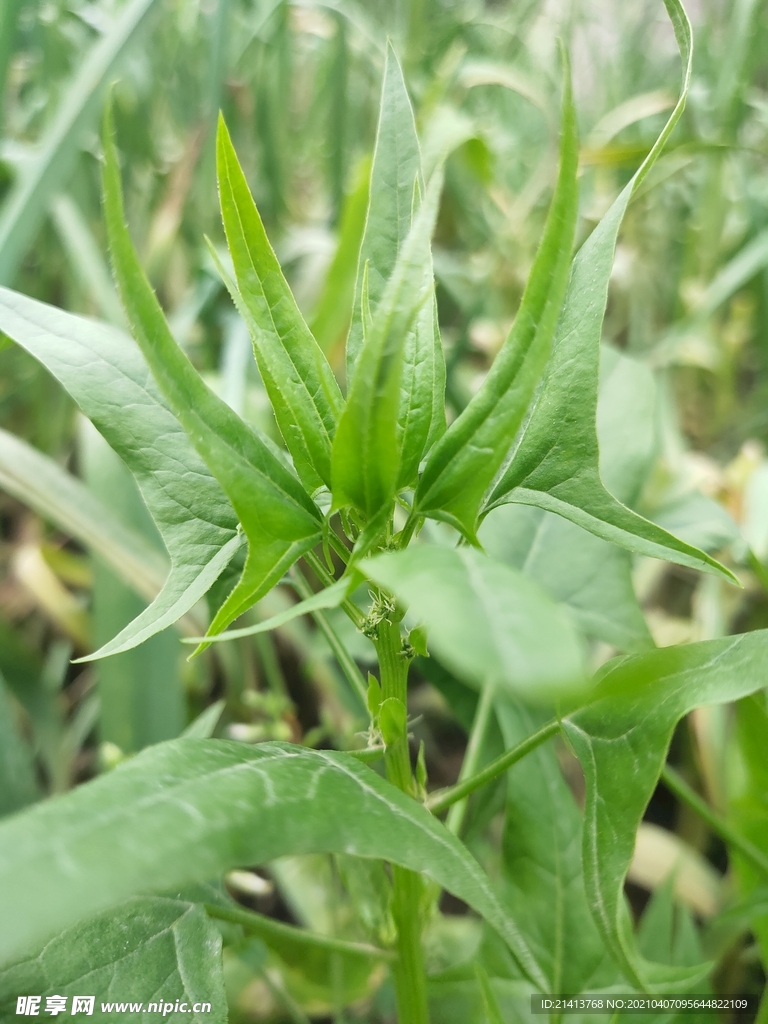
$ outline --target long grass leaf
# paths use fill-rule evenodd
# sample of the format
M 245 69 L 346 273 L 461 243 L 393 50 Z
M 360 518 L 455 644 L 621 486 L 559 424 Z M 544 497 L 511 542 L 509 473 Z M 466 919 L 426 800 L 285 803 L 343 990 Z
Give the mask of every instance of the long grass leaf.
M 25 166 L 0 213 L 0 284 L 9 284 L 43 220 L 50 198 L 65 185 L 72 170 L 85 132 L 97 121 L 102 94 L 119 61 L 135 39 L 154 7 L 159 6 L 158 0 L 129 0 L 120 12 L 109 32 L 93 46 L 67 90 L 32 162 Z

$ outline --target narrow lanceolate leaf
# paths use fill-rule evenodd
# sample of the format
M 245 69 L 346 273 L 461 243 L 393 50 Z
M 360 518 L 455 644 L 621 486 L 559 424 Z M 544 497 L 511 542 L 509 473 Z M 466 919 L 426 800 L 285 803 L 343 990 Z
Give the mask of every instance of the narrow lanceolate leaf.
M 618 232 L 626 208 L 635 190 L 656 161 L 683 110 L 688 90 L 692 55 L 690 25 L 678 0 L 666 0 L 684 63 L 684 80 L 680 99 L 650 154 L 574 259 L 568 288 L 557 328 L 552 355 L 536 405 L 521 434 L 513 458 L 484 504 L 484 512 L 505 501 L 533 504 L 562 516 L 600 537 L 634 551 L 716 573 L 733 580 L 732 574 L 708 555 L 633 512 L 607 491 L 601 480 L 596 424 L 601 330 Z
M 105 127 L 104 209 L 114 268 L 123 303 L 141 349 L 165 397 L 192 442 L 232 502 L 249 543 L 249 553 L 241 579 L 215 618 L 210 630 L 216 633 L 267 592 L 298 557 L 318 540 L 321 514 L 297 479 L 281 459 L 278 453 L 207 387 L 172 336 L 155 295 L 139 263 L 124 220 L 120 176 L 112 133 L 111 112 L 108 108 Z
M 259 622 L 254 625 L 232 630 L 228 630 L 208 639 L 208 642 L 223 642 L 257 634 L 275 629 L 298 617 L 320 610 L 338 607 L 345 599 L 352 583 L 348 578 L 339 581 L 266 620 Z M 205 638 L 191 638 L 189 642 L 197 641 L 202 642 Z
M 398 255 L 410 230 L 413 212 L 414 181 L 423 190 L 421 159 L 413 112 L 399 63 L 392 47 L 388 43 L 375 148 L 371 170 L 367 215 L 358 264 L 358 272 L 352 318 L 347 343 L 347 377 L 351 380 L 363 344 L 362 275 L 365 264 L 369 266 L 369 292 L 371 305 L 377 304 L 394 269 Z
M 394 268 L 368 324 L 367 307 L 370 286 L 363 289 L 362 304 L 365 338 L 354 369 L 346 404 L 339 421 L 332 453 L 332 487 L 334 507 L 353 506 L 369 518 L 381 515 L 392 505 L 400 477 L 401 451 L 398 428 L 405 339 L 426 304 L 432 305 L 434 293 L 428 257 L 442 183 L 442 173 L 435 172 L 401 249 Z M 370 282 L 370 267 L 366 263 L 363 283 Z M 412 195 L 418 195 L 418 185 L 415 181 Z
M 139 1007 L 158 1002 L 164 1020 L 181 1024 L 226 1024 L 227 1012 L 221 956 L 222 936 L 200 904 L 181 895 L 135 898 L 110 913 L 63 930 L 32 956 L 22 958 L 0 969 L 0 1019 L 13 1019 L 19 994 L 41 995 L 43 1008 L 49 995 L 66 996 L 67 1017 L 72 1013 L 72 996 L 95 995 L 95 1005 L 89 1019 L 95 1023 L 116 1020 L 138 1023 L 148 1018 Z M 210 1004 L 210 1009 L 202 1010 L 201 1003 Z
M 347 376 L 351 381 L 364 342 L 362 279 L 367 267 L 368 301 L 374 311 L 381 300 L 410 230 L 413 218 L 424 191 L 419 143 L 412 109 L 399 62 L 390 43 L 387 51 L 378 127 L 372 167 L 366 224 L 358 262 L 358 272 L 353 315 L 347 342 Z M 431 444 L 445 429 L 444 393 L 445 389 L 445 366 L 434 301 L 423 305 L 404 338 L 397 435 L 401 458 L 398 486 L 404 487 L 415 481 L 420 461 Z M 425 278 L 431 287 L 433 280 L 431 252 L 427 247 L 423 252 Z
M 569 73 L 566 68 L 563 103 L 560 166 L 558 180 L 540 248 L 537 253 L 515 322 L 489 373 L 476 395 L 431 451 L 416 492 L 413 514 L 432 516 L 450 522 L 473 542 L 482 499 L 503 463 L 532 398 L 547 359 L 566 287 L 577 214 L 577 182 L 578 144 Z
M 465 901 L 491 924 L 506 941 L 528 978 L 542 987 L 546 980 L 481 868 L 460 843 L 427 810 L 348 755 L 270 742 L 253 747 L 227 741 L 183 739 L 154 746 L 111 772 L 59 798 L 18 814 L 0 826 L 0 946 L 0 963 L 33 951 L 49 938 L 83 920 L 116 907 L 135 895 L 174 890 L 218 876 L 233 867 L 266 863 L 282 856 L 315 852 L 333 852 L 383 859 L 423 873 Z
M 178 620 L 202 598 L 227 565 L 242 542 L 237 533 L 237 518 L 223 491 L 193 447 L 150 374 L 146 361 L 133 340 L 116 329 L 89 321 L 5 289 L 0 289 L 0 329 L 43 364 L 67 391 L 133 473 L 170 556 L 172 568 L 158 597 L 125 629 L 91 658 L 127 651 Z M 69 486 L 62 491 L 61 515 L 68 515 L 67 523 L 56 521 L 60 528 L 76 530 L 69 499 L 78 500 Z M 133 585 L 149 588 L 146 573 L 135 564 L 128 571 Z M 81 519 L 88 516 L 93 503 L 84 502 L 80 510 Z M 111 560 L 103 544 L 98 554 Z M 98 531 L 93 534 L 89 543 L 98 544 Z M 32 505 L 43 515 L 42 505 Z M 34 503 L 31 493 L 24 500 Z
M 621 981 L 619 970 L 605 948 L 601 935 L 591 916 L 584 885 L 581 854 L 582 816 L 560 768 L 552 740 L 519 761 L 508 773 L 506 816 L 502 843 L 504 892 L 514 909 L 515 918 L 548 977 L 550 991 L 575 993 L 596 991 Z M 551 713 L 538 713 L 508 700 L 498 699 L 494 708 L 506 749 L 511 749 L 536 731 Z
M 410 611 L 412 618 L 426 627 L 429 648 L 462 680 L 478 688 L 491 686 L 535 700 L 547 700 L 578 686 L 584 677 L 578 636 L 566 611 L 556 605 L 535 583 L 516 571 L 470 548 L 452 549 L 428 545 L 416 545 L 406 550 L 383 554 L 361 562 L 360 571 L 392 592 Z
M 661 650 L 609 663 L 589 704 L 564 720 L 563 726 L 584 771 L 587 788 L 583 848 L 586 891 L 592 912 L 605 941 L 626 974 L 634 983 L 658 988 L 689 980 L 694 970 L 679 971 L 643 960 L 636 949 L 622 889 L 633 853 L 638 825 L 660 776 L 672 735 L 678 721 L 695 707 L 730 702 L 751 694 L 765 685 L 765 666 L 768 655 L 768 631 L 758 631 L 734 637 Z
M 224 123 L 220 117 L 217 139 L 217 167 L 222 216 L 240 294 L 258 365 L 280 429 L 300 478 L 311 491 L 331 483 L 331 443 L 343 401 L 339 388 L 326 357 L 311 334 L 298 308 L 268 239 Z

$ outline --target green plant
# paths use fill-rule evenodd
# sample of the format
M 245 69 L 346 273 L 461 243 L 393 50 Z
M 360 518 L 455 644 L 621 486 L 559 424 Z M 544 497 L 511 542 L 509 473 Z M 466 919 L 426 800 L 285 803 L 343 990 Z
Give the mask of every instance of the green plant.
M 64 797 L 29 809 L 0 825 L 0 871 L 10 881 L 1 896 L 0 999 L 28 992 L 125 991 L 134 1002 L 210 1002 L 218 1020 L 227 1017 L 220 949 L 223 941 L 259 966 L 263 947 L 289 967 L 299 959 L 339 1012 L 362 994 L 378 963 L 392 968 L 400 1024 L 425 1024 L 430 1014 L 423 937 L 443 888 L 461 899 L 490 926 L 472 983 L 474 1019 L 500 1020 L 532 990 L 581 992 L 628 985 L 639 990 L 684 991 L 701 984 L 711 968 L 693 941 L 682 958 L 657 954 L 647 940 L 653 917 L 634 935 L 623 892 L 638 825 L 662 770 L 675 726 L 692 708 L 760 697 L 767 632 L 655 651 L 634 616 L 626 559 L 609 563 L 613 583 L 622 590 L 621 648 L 642 652 L 607 663 L 590 684 L 582 637 L 573 617 L 536 582 L 483 552 L 494 511 L 515 504 L 555 513 L 596 540 L 736 581 L 725 565 L 622 505 L 602 484 L 596 425 L 601 328 L 617 234 L 628 203 L 656 161 L 686 102 L 691 64 L 690 26 L 677 0 L 665 0 L 684 63 L 682 94 L 654 148 L 575 257 L 578 144 L 568 68 L 564 62 L 560 164 L 554 196 L 514 325 L 481 387 L 449 426 L 444 415 L 445 368 L 437 320 L 430 241 L 441 201 L 441 164 L 424 180 L 415 123 L 395 53 L 388 54 L 348 341 L 346 398 L 283 277 L 222 120 L 216 152 L 221 208 L 232 270 L 212 244 L 211 254 L 248 329 L 283 448 L 246 422 L 207 386 L 173 337 L 125 226 L 119 166 L 110 109 L 105 119 L 104 211 L 116 282 L 135 339 L 4 289 L 0 293 L 0 327 L 56 377 L 131 470 L 168 552 L 171 568 L 151 606 L 86 661 L 127 653 L 209 600 L 211 622 L 195 653 L 312 615 L 332 646 L 367 719 L 365 746 L 342 753 L 271 741 L 254 747 L 210 738 L 215 715 L 192 725 L 193 734 L 157 745 Z M 238 907 L 214 880 L 234 868 L 310 853 L 334 853 L 353 877 L 355 857 L 392 865 L 357 882 L 369 897 L 379 894 L 379 922 L 360 943 L 287 926 Z M 429 652 L 477 706 L 458 786 L 427 798 L 424 760 L 409 755 L 408 666 Z M 460 838 L 467 796 L 503 777 L 509 775 L 502 887 L 498 893 Z M 145 597 L 163 574 L 162 558 L 134 531 L 117 528 L 89 497 L 90 526 L 80 532 Z M 10 489 L 53 517 L 63 515 L 34 483 L 23 445 L 4 438 Z M 365 681 L 327 612 L 339 607 L 375 647 L 380 675 Z M 582 765 L 587 785 L 584 818 L 560 775 L 552 743 L 561 734 Z M 745 895 L 764 881 L 763 832 L 746 839 L 726 825 L 721 833 L 747 863 Z M 263 622 L 227 629 L 285 580 L 300 602 Z M 49 474 L 74 508 L 85 497 L 44 460 L 33 475 Z M 479 763 L 494 719 L 506 751 L 488 766 Z M 750 781 L 757 792 L 761 773 L 746 745 Z M 34 797 L 27 772 L 16 806 Z M 452 808 L 444 826 L 434 814 Z M 758 715 L 744 729 L 765 727 Z

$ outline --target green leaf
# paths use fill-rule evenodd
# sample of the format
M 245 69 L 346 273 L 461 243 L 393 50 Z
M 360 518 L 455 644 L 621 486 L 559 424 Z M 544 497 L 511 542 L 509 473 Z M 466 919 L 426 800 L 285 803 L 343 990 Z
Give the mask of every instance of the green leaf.
M 499 558 L 538 582 L 554 600 L 569 605 L 582 632 L 600 639 L 625 652 L 638 652 L 654 645 L 633 590 L 630 554 L 583 530 L 562 517 L 531 506 L 508 504 L 495 508 L 483 521 L 478 535 L 489 557 Z M 648 368 L 603 345 L 601 352 L 600 390 L 597 415 L 601 473 L 621 499 L 631 501 L 639 494 L 656 454 L 655 386 Z
M 637 930 L 637 947 L 645 958 L 651 958 L 663 963 L 671 963 L 674 921 L 674 871 L 653 894 L 644 911 Z
M 414 514 L 447 520 L 473 542 L 482 499 L 501 466 L 525 414 L 546 363 L 566 287 L 577 213 L 577 182 L 578 144 L 569 73 L 566 67 L 563 102 L 561 151 L 558 181 L 542 238 L 514 324 L 483 385 L 432 450 L 417 488 L 414 503 Z
M 601 477 L 613 495 L 626 504 L 633 505 L 637 500 L 658 455 L 658 407 L 655 381 L 651 370 L 644 364 L 607 345 L 601 345 L 599 355 L 599 385 L 596 415 L 596 427 L 599 446 L 599 464 Z
M 766 746 L 768 742 L 768 698 L 763 690 L 740 702 L 737 708 L 738 757 L 745 769 L 742 785 L 732 793 L 729 810 L 735 826 L 760 849 L 768 855 L 768 768 L 766 764 Z M 733 858 L 740 891 L 751 903 L 749 912 L 751 927 L 761 946 L 763 964 L 768 963 L 768 904 L 765 875 L 760 872 L 731 846 L 728 851 Z
M 619 980 L 616 966 L 606 951 L 601 936 L 591 916 L 585 890 L 581 856 L 582 816 L 561 773 L 554 747 L 552 739 L 512 767 L 508 773 L 506 816 L 502 845 L 505 892 L 527 941 L 548 977 L 551 992 L 575 993 L 596 991 Z M 510 701 L 496 700 L 496 714 L 507 749 L 516 746 L 545 722 L 549 714 L 535 713 Z
M 379 708 L 383 699 L 381 686 L 378 679 L 370 672 L 368 674 L 368 684 L 366 696 L 366 702 L 372 721 L 378 714 Z
M 563 518 L 534 507 L 510 504 L 493 509 L 481 525 L 478 536 L 488 556 L 502 561 L 538 584 L 553 600 L 568 606 L 580 631 L 612 645 L 619 651 L 634 653 L 654 646 L 633 589 L 629 554 L 586 532 Z
M 673 870 L 664 882 L 652 895 L 644 911 L 637 930 L 637 946 L 644 956 L 669 965 L 685 967 L 694 967 L 702 962 L 703 952 L 698 932 L 687 907 L 674 905 L 675 876 L 677 872 Z M 711 992 L 710 986 L 697 979 L 688 990 L 697 994 Z M 714 1023 L 718 1016 L 714 1013 L 705 1017 L 705 1021 Z
M 311 332 L 325 353 L 332 353 L 350 325 L 350 312 L 354 298 L 358 256 L 364 232 L 369 195 L 370 161 L 366 159 L 357 170 L 352 190 L 346 197 L 342 211 L 337 248 L 325 278 L 310 325 Z
M 377 305 L 394 270 L 398 256 L 411 229 L 413 212 L 414 181 L 423 192 L 420 150 L 413 113 L 401 68 L 390 42 L 387 49 L 377 132 L 368 192 L 368 204 L 364 231 L 358 259 L 358 276 L 356 284 L 352 319 L 347 340 L 347 377 L 351 381 L 364 341 L 362 298 L 362 278 L 364 267 L 368 265 L 369 283 L 369 300 L 373 309 Z
M 90 1020 L 106 1022 L 117 1019 L 138 1024 L 148 1016 L 130 1009 L 130 1004 L 155 1003 L 172 1006 L 163 1016 L 165 1021 L 222 1024 L 228 1019 L 221 958 L 221 934 L 200 905 L 181 897 L 158 896 L 133 899 L 102 916 L 68 928 L 53 937 L 41 950 L 0 970 L 0 1017 L 9 1019 L 16 1009 L 16 998 L 21 994 L 42 995 L 41 1017 L 44 1013 L 45 995 L 67 996 L 67 1010 L 71 1012 L 73 995 L 95 995 L 95 1008 Z M 195 1003 L 211 1003 L 209 1012 L 193 1012 Z M 185 1012 L 173 1013 L 177 1000 L 190 1004 Z M 102 1003 L 112 1004 L 110 1009 L 102 1008 Z M 114 1003 L 125 1004 L 118 1010 Z
M 124 306 L 140 347 L 157 382 L 189 438 L 231 500 L 249 543 L 248 557 L 240 581 L 213 620 L 209 632 L 217 633 L 271 589 L 293 562 L 318 541 L 322 516 L 299 482 L 274 449 L 207 387 L 173 338 L 156 297 L 138 261 L 124 219 L 120 175 L 112 132 L 111 111 L 108 107 L 105 120 L 104 208 L 108 235 L 116 277 Z
M 507 943 L 529 978 L 540 986 L 546 980 L 483 872 L 461 844 L 424 808 L 348 755 L 269 742 L 252 747 L 228 741 L 181 739 L 151 747 L 108 774 L 79 787 L 59 799 L 35 806 L 0 824 L 0 917 L 6 924 L 0 934 L 0 963 L 26 952 L 79 921 L 117 907 L 134 895 L 167 891 L 212 878 L 235 866 L 262 864 L 284 855 L 315 852 L 336 852 L 385 859 L 425 875 L 460 898 L 489 921 Z
M 122 7 L 109 28 L 94 45 L 83 61 L 78 72 L 67 89 L 56 113 L 39 144 L 37 155 L 23 170 L 5 201 L 0 216 L 0 283 L 10 284 L 19 265 L 41 224 L 51 197 L 62 188 L 73 169 L 78 151 L 89 128 L 97 121 L 102 92 L 110 77 L 114 76 L 115 66 L 135 39 L 156 4 L 156 0 L 131 0 Z
M 407 711 L 402 701 L 394 697 L 389 697 L 380 704 L 378 709 L 379 723 L 383 740 L 387 747 L 394 746 L 407 735 Z
M 104 660 L 98 665 L 97 672 L 100 711 L 99 734 L 101 740 L 113 743 L 125 753 L 134 752 L 147 745 L 179 736 L 184 724 L 185 687 L 180 674 L 180 650 L 177 632 L 170 627 L 146 640 L 142 645 Z M 142 533 L 162 554 L 162 545 L 133 478 L 126 466 L 91 425 L 85 420 L 80 434 L 79 457 L 80 467 L 92 491 L 110 511 L 110 516 Z M 97 555 L 93 560 L 92 612 L 95 645 L 106 642 L 140 614 L 147 605 Z
M 679 101 L 651 152 L 575 257 L 553 345 L 553 353 L 532 413 L 518 438 L 513 457 L 485 502 L 483 512 L 509 501 L 535 505 L 558 514 L 602 538 L 634 551 L 718 574 L 734 582 L 733 574 L 710 556 L 633 512 L 607 491 L 601 480 L 596 422 L 601 329 L 607 301 L 608 286 L 620 224 L 633 193 L 655 163 L 684 108 L 690 79 L 692 48 L 690 24 L 678 0 L 664 0 L 674 27 L 684 66 L 683 84 Z
M 363 237 L 359 253 L 354 305 L 347 343 L 347 377 L 352 381 L 364 341 L 364 308 L 363 281 L 367 280 L 367 301 L 375 313 L 402 252 L 424 192 L 420 150 L 413 113 L 401 67 L 390 42 L 387 48 L 378 127 L 371 171 L 368 206 Z M 401 457 L 397 487 L 404 487 L 415 482 L 420 461 L 433 442 L 445 429 L 445 366 L 435 301 L 423 303 L 408 328 L 403 341 L 397 433 L 397 446 Z M 432 293 L 434 288 L 431 252 L 427 247 L 422 253 L 424 285 Z
M 195 719 L 191 722 L 183 732 L 181 736 L 196 738 L 208 738 L 212 736 L 217 726 L 223 712 L 226 702 L 223 698 L 211 704 Z
M 658 988 L 688 981 L 693 974 L 670 970 L 644 960 L 635 948 L 622 889 L 633 852 L 637 828 L 659 778 L 676 722 L 695 707 L 729 702 L 752 693 L 764 685 L 764 667 L 768 649 L 768 630 L 648 653 L 610 662 L 588 704 L 564 720 L 563 727 L 583 768 L 587 786 L 583 856 L 587 894 L 595 920 L 605 940 L 630 980 L 645 987 Z
M 253 625 L 220 633 L 214 637 L 202 638 L 204 637 L 191 638 L 185 642 L 205 642 L 209 643 L 220 642 L 258 634 L 275 629 L 298 617 L 318 610 L 338 607 L 345 601 L 351 582 L 348 578 L 339 581 L 269 618 Z
M 391 591 L 428 630 L 429 645 L 443 663 L 461 679 L 478 688 L 491 684 L 533 700 L 545 700 L 579 685 L 584 677 L 579 639 L 567 613 L 551 601 L 536 584 L 514 570 L 468 548 L 452 549 L 434 546 L 418 545 L 404 551 L 382 554 L 361 563 L 360 569 L 372 580 Z
M 311 491 L 331 483 L 331 443 L 343 401 L 340 390 L 325 356 L 304 322 L 269 241 L 236 155 L 224 121 L 220 117 L 217 138 L 217 166 L 222 217 L 247 324 L 252 337 L 257 363 L 278 424 L 300 478 Z
M 171 559 L 172 568 L 162 590 L 149 608 L 91 659 L 128 650 L 180 619 L 203 597 L 241 545 L 235 513 L 222 490 L 191 444 L 157 387 L 134 340 L 111 327 L 91 322 L 5 289 L 0 289 L 0 328 L 52 372 L 133 473 Z M 62 515 L 70 503 L 79 501 L 80 491 L 62 490 Z M 109 553 L 103 542 L 103 532 L 93 531 L 93 542 L 102 544 L 99 553 L 109 561 Z M 92 502 L 83 502 L 82 515 L 99 515 Z M 131 567 L 134 586 L 146 574 Z M 67 517 L 74 531 L 75 519 Z
M 408 636 L 408 640 L 411 646 L 417 655 L 423 657 L 428 657 L 428 653 L 427 644 L 428 638 L 426 629 L 422 626 L 417 626 L 410 630 Z
M 0 675 L 0 816 L 12 813 L 33 802 L 39 798 L 39 789 L 36 778 L 32 750 L 19 733 L 17 718 L 13 702 L 2 675 Z
M 398 255 L 396 264 L 366 329 L 364 342 L 356 362 L 346 404 L 339 421 L 332 454 L 333 507 L 354 506 L 370 519 L 388 512 L 399 485 L 405 439 L 399 427 L 400 400 L 404 369 L 405 343 L 408 332 L 426 304 L 434 302 L 429 254 L 431 237 L 436 217 L 443 175 L 438 170 L 433 176 Z M 367 289 L 363 287 L 363 313 L 366 309 Z M 363 276 L 363 286 L 370 280 L 370 269 Z

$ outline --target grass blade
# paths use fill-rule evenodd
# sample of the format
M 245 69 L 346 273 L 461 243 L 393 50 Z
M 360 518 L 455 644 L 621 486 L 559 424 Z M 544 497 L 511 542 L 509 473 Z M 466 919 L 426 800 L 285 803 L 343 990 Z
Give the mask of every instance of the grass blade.
M 97 121 L 102 93 L 117 64 L 133 41 L 154 7 L 160 4 L 155 0 L 130 0 L 121 10 L 110 32 L 94 45 L 68 89 L 57 113 L 39 146 L 39 153 L 19 177 L 0 213 L 0 284 L 9 284 L 43 220 L 50 198 L 61 189 L 72 170 L 84 133 Z

